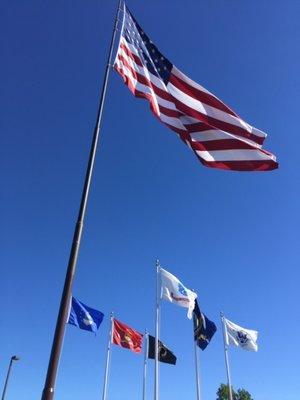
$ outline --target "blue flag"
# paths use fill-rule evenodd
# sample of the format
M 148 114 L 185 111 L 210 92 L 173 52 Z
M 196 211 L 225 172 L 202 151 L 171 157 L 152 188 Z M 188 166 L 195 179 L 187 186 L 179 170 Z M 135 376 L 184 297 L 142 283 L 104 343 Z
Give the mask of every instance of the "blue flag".
M 100 326 L 102 322 L 104 315 L 103 313 L 87 306 L 72 296 L 72 303 L 68 321 L 69 324 L 74 325 L 81 329 L 90 331 L 96 333 Z
M 205 314 L 201 312 L 198 303 L 196 299 L 195 303 L 195 307 L 193 312 L 194 332 L 194 338 L 196 342 L 197 340 L 197 345 L 203 350 L 205 349 L 210 342 L 217 329 L 215 323 L 210 320 L 209 320 Z

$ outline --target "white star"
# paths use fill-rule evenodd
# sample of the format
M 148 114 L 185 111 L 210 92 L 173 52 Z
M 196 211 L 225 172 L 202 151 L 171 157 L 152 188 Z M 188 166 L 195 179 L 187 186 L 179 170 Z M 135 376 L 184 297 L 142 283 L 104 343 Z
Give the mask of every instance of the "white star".
M 83 319 L 84 324 L 87 326 L 89 326 L 93 324 L 93 320 L 89 313 L 86 313 L 86 318 Z

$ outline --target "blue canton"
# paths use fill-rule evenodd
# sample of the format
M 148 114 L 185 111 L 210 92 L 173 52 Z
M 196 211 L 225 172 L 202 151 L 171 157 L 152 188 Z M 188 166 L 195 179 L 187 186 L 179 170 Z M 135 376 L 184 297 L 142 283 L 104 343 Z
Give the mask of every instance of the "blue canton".
M 138 53 L 141 60 L 143 64 L 152 74 L 156 76 L 160 79 L 166 84 L 168 83 L 170 76 L 171 70 L 173 65 L 164 57 L 153 43 L 145 33 L 139 25 L 130 12 L 126 6 L 126 11 L 125 16 L 123 32 L 122 34 L 126 41 L 132 45 Z

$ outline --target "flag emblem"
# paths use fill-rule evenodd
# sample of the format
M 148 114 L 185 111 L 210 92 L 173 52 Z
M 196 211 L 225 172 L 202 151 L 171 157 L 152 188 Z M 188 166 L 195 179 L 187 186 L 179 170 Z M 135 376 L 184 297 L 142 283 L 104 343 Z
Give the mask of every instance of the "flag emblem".
M 179 281 L 178 285 L 178 289 L 179 293 L 180 293 L 185 296 L 187 296 L 187 292 L 181 283 Z
M 237 334 L 237 339 L 239 342 L 241 346 L 245 346 L 249 340 L 249 338 L 246 332 L 242 331 L 238 331 Z
M 83 319 L 84 324 L 87 326 L 91 325 L 93 324 L 93 320 L 89 313 L 87 313 L 86 316 L 87 317 Z
M 160 342 L 158 346 L 159 359 L 160 358 L 164 359 L 162 358 L 166 357 L 167 353 L 167 351 L 165 347 L 163 346 L 161 342 Z
M 129 345 L 132 345 L 132 341 L 131 336 L 127 333 L 125 333 L 123 338 L 121 340 L 122 343 L 125 343 Z

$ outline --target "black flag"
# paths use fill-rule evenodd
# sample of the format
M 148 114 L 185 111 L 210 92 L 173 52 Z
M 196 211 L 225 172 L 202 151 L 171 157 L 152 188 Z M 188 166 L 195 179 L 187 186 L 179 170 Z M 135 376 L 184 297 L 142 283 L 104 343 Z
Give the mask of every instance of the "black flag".
M 177 359 L 175 355 L 160 341 L 158 341 L 158 360 L 162 362 L 175 365 Z M 148 335 L 148 358 L 153 359 L 155 359 L 155 337 Z
M 197 342 L 197 345 L 203 350 L 206 348 L 217 329 L 215 324 L 207 318 L 205 314 L 200 311 L 197 300 L 195 300 L 195 305 L 193 313 L 194 333 L 194 340 L 198 341 Z

